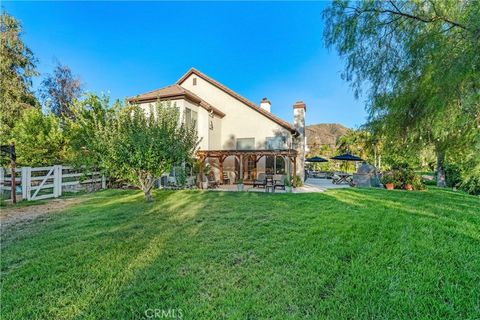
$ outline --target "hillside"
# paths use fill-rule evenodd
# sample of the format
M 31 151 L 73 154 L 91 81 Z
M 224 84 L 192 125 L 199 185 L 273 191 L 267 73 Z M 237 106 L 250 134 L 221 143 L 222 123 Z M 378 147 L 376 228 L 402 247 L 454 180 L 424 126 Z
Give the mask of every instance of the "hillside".
M 350 129 L 340 124 L 316 124 L 314 125 L 310 125 L 306 127 L 307 142 L 310 147 L 315 146 L 328 145 L 332 147 L 336 145 L 338 138 L 347 133 Z

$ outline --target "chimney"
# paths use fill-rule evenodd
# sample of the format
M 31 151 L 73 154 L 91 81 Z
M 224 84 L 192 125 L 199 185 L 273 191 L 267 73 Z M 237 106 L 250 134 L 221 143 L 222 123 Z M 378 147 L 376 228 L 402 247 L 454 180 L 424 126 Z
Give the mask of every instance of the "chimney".
M 294 117 L 294 128 L 298 131 L 299 135 L 293 138 L 295 148 L 298 152 L 297 161 L 297 170 L 296 175 L 300 177 L 304 182 L 305 174 L 305 169 L 304 171 L 305 163 L 305 155 L 307 142 L 306 141 L 305 126 L 305 122 L 306 104 L 302 101 L 298 101 L 293 105 Z
M 261 99 L 260 108 L 266 110 L 267 112 L 271 112 L 271 105 L 270 101 L 266 98 Z

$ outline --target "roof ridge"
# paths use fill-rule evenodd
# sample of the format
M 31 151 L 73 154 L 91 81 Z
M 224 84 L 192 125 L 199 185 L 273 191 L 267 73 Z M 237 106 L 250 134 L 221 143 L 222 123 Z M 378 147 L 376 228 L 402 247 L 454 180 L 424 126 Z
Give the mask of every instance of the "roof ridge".
M 179 85 L 185 81 L 193 72 L 205 80 L 238 100 L 243 103 L 275 122 L 292 131 L 298 131 L 290 123 L 261 108 L 257 105 L 216 80 L 203 73 L 197 69 L 192 67 L 175 83 Z

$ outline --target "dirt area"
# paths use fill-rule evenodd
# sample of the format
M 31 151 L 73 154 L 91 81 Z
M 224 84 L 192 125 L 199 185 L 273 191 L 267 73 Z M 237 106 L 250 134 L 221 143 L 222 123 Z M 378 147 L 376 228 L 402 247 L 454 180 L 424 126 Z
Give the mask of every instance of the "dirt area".
M 13 207 L 0 207 L 0 222 L 2 229 L 10 225 L 23 222 L 26 222 L 34 219 L 48 214 L 60 212 L 66 208 L 70 206 L 74 205 L 83 201 L 83 197 L 79 197 L 75 198 L 55 199 L 47 201 L 47 203 L 42 204 Z

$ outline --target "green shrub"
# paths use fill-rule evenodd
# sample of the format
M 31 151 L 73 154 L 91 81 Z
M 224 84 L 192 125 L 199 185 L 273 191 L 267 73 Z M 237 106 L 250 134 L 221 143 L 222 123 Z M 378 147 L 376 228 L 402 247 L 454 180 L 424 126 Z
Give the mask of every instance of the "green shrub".
M 471 175 L 464 179 L 460 186 L 461 190 L 473 195 L 480 195 L 480 173 L 476 173 L 476 174 Z
M 461 170 L 459 166 L 455 164 L 446 164 L 445 167 L 446 185 L 449 187 L 457 187 L 462 183 Z
M 301 187 L 305 184 L 304 183 L 300 176 L 296 176 L 296 187 Z
M 292 185 L 292 177 L 290 176 L 286 176 L 284 179 L 284 183 L 286 187 L 291 187 Z
M 177 185 L 182 188 L 186 186 L 188 176 L 186 171 L 183 167 L 179 166 L 177 167 L 175 167 L 175 173 L 176 177 Z

